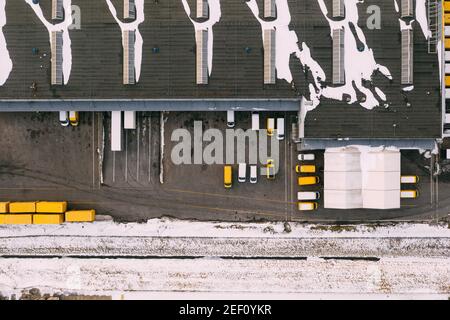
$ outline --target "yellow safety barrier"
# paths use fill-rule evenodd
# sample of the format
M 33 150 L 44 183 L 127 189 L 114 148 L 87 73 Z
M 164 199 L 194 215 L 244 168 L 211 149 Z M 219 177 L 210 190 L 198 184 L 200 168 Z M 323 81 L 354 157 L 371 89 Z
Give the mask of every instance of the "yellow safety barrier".
M 65 213 L 67 209 L 67 202 L 49 202 L 43 201 L 41 202 L 37 202 L 36 207 L 36 212 L 39 213 Z
M 36 202 L 11 202 L 9 205 L 9 212 L 12 213 L 35 213 L 36 211 Z
M 60 213 L 62 214 L 37 214 L 33 215 L 33 224 L 60 224 L 64 222 L 64 214 Z
M 67 211 L 65 214 L 65 221 L 68 222 L 91 222 L 95 221 L 95 214 L 96 214 L 95 210 L 79 210 L 75 211 Z
M 0 202 L 0 213 L 8 213 L 9 211 L 9 202 Z
M 0 214 L 0 224 L 32 224 L 33 219 L 33 215 L 31 214 Z

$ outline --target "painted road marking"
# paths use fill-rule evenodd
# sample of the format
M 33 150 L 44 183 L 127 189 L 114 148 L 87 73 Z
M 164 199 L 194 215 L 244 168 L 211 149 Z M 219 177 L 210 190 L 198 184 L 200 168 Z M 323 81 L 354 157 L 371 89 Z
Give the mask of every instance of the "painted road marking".
M 137 167 L 136 165 L 137 171 L 136 176 L 136 180 L 139 181 L 139 176 L 140 166 L 139 162 L 140 158 L 140 122 L 139 115 L 136 111 L 137 116 L 136 118 L 138 123 L 137 124 L 137 133 L 136 137 L 137 141 Z
M 148 122 L 149 126 L 148 131 L 148 181 L 151 182 L 151 164 L 152 146 L 151 142 L 152 134 L 152 121 L 151 112 L 148 117 Z
M 128 179 L 128 130 L 125 130 L 125 180 L 127 183 Z

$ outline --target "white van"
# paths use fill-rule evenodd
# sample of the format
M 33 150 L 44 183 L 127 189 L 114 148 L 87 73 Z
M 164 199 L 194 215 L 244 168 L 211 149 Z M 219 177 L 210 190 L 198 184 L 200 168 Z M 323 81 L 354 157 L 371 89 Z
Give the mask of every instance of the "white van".
M 251 165 L 250 168 L 250 183 L 254 184 L 257 183 L 257 166 L 255 165 Z
M 318 200 L 320 197 L 320 193 L 318 192 L 298 192 L 298 199 L 299 201 L 310 200 Z
M 417 198 L 418 196 L 418 191 L 416 190 L 401 190 L 400 198 L 411 198 L 409 199 Z
M 239 163 L 238 180 L 240 182 L 246 182 L 246 163 Z
M 260 126 L 259 113 L 252 113 L 252 130 L 259 130 L 260 128 Z
M 284 118 L 277 118 L 277 139 L 279 140 L 283 140 L 285 136 L 285 128 L 284 124 L 285 124 Z
M 401 183 L 404 184 L 414 184 L 418 182 L 419 180 L 418 176 L 414 175 L 409 175 L 407 176 L 401 176 Z
M 227 126 L 231 128 L 233 128 L 235 125 L 235 117 L 234 110 L 228 110 L 227 113 Z
M 60 111 L 59 114 L 59 120 L 61 125 L 65 127 L 69 125 L 69 112 L 67 111 Z
M 315 159 L 315 155 L 313 154 L 299 154 L 298 156 L 298 160 L 301 161 L 314 161 Z

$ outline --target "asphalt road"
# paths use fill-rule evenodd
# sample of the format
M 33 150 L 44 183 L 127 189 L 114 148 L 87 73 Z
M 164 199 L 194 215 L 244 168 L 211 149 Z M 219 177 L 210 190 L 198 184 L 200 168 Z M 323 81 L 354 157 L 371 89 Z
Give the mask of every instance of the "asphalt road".
M 294 120 L 294 114 L 277 113 L 261 114 L 261 127 L 268 116 L 288 118 L 286 125 L 286 139 L 280 143 L 280 170 L 275 180 L 270 181 L 261 175 L 257 184 L 235 182 L 231 191 L 223 188 L 223 165 L 175 165 L 171 162 L 170 154 L 175 142 L 170 141 L 172 130 L 182 127 L 191 132 L 194 120 L 203 120 L 205 129 L 214 127 L 224 132 L 226 113 L 168 113 L 164 128 L 164 183 L 160 184 L 160 148 L 161 142 L 159 113 L 139 113 L 137 130 L 126 130 L 124 152 L 111 152 L 109 138 L 110 115 L 106 113 L 84 113 L 80 114 L 80 125 L 76 127 L 60 127 L 57 113 L 0 113 L 0 200 L 11 201 L 38 200 L 68 200 L 70 208 L 94 208 L 101 214 L 108 214 L 118 221 L 144 221 L 150 218 L 164 216 L 205 220 L 250 221 L 271 220 L 284 221 L 359 222 L 399 220 L 406 221 L 415 220 L 426 221 L 447 216 L 450 206 L 450 178 L 446 174 L 441 177 L 437 187 L 431 180 L 426 167 L 431 161 L 415 151 L 402 152 L 402 172 L 420 175 L 420 198 L 403 202 L 400 210 L 319 210 L 312 213 L 299 213 L 296 208 L 296 194 L 298 190 L 294 168 L 297 154 L 295 146 L 288 139 L 291 127 L 288 122 Z M 250 112 L 236 113 L 236 128 L 250 128 Z M 319 167 L 321 159 L 318 151 Z M 236 164 L 234 170 L 236 176 L 237 168 Z

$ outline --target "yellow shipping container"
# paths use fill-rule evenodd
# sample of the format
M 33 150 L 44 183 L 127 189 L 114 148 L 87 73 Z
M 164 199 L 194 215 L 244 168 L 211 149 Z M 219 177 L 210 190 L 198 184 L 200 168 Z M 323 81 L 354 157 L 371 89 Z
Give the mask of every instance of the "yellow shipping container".
M 36 212 L 39 213 L 65 213 L 67 209 L 67 202 L 47 202 L 43 201 L 41 202 L 37 202 L 36 207 Z
M 450 25 L 450 14 L 444 14 L 444 24 L 446 25 Z
M 36 202 L 11 202 L 9 205 L 9 212 L 12 213 L 35 213 L 36 211 Z
M 91 222 L 95 221 L 95 214 L 96 214 L 95 210 L 79 210 L 75 211 L 67 211 L 65 214 L 65 221 L 68 222 Z
M 444 12 L 450 12 L 450 1 L 444 1 Z
M 0 202 L 0 213 L 8 213 L 9 211 L 9 202 Z
M 444 41 L 445 45 L 445 49 L 450 49 L 450 38 L 445 38 L 445 43 Z
M 0 224 L 32 224 L 33 219 L 32 214 L 0 214 Z
M 37 214 L 33 215 L 33 224 L 60 224 L 64 222 L 64 214 L 60 213 L 62 214 Z

